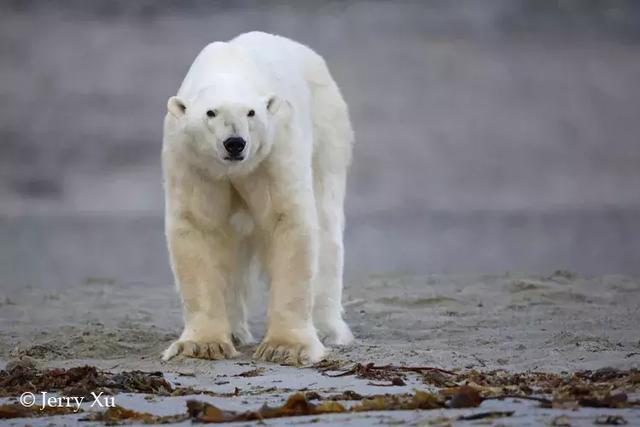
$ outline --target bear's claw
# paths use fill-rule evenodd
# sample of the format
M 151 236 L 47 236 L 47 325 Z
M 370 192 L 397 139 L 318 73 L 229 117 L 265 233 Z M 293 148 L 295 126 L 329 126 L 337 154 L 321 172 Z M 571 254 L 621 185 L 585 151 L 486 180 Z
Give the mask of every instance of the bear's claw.
M 324 349 L 321 344 L 311 349 L 307 346 L 302 344 L 285 344 L 266 340 L 259 345 L 253 356 L 254 359 L 289 365 L 303 365 L 318 362 L 322 357 L 324 353 Z
M 206 359 L 217 360 L 236 357 L 239 353 L 235 349 L 232 343 L 224 342 L 208 342 L 182 341 L 178 340 L 171 344 L 164 352 L 162 358 L 166 361 L 180 355 L 187 357 Z

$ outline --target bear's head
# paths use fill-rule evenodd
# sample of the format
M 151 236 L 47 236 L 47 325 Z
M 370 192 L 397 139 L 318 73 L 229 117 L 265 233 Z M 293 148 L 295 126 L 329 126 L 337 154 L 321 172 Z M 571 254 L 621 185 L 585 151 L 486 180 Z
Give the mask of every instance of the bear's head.
M 252 169 L 270 153 L 276 129 L 288 112 L 289 104 L 276 95 L 260 96 L 257 91 L 233 75 L 221 75 L 214 78 L 214 83 L 200 90 L 191 99 L 185 99 L 174 96 L 169 99 L 167 105 L 169 113 L 176 119 L 177 132 L 183 132 L 186 137 L 185 141 L 200 159 L 215 162 L 220 172 L 227 174 L 241 173 Z

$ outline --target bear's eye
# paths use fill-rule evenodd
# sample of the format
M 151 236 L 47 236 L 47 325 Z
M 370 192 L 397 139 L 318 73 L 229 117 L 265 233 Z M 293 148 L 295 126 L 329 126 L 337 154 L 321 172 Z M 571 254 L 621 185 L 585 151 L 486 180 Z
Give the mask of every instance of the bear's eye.
M 212 110 L 208 110 L 206 113 L 207 116 L 211 118 L 215 117 L 216 115 L 214 111 Z
M 255 115 L 255 111 L 252 109 L 253 110 L 249 110 L 249 112 L 247 114 L 248 117 L 253 117 Z

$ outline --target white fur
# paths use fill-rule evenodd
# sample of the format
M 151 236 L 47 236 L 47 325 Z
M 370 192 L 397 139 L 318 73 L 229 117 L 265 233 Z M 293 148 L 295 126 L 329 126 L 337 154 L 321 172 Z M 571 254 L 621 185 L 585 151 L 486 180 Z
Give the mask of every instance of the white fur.
M 163 159 L 166 199 L 166 231 L 173 272 L 182 297 L 185 326 L 182 335 L 163 353 L 166 360 L 178 355 L 216 359 L 236 356 L 234 343 L 243 344 L 254 340 L 248 329 L 246 299 L 253 260 L 258 260 L 270 283 L 267 334 L 253 356 L 258 359 L 295 364 L 319 361 L 326 351 L 317 334 L 327 343 L 346 344 L 354 339 L 342 316 L 343 231 L 344 225 L 343 205 L 347 170 L 350 161 L 353 136 L 346 105 L 322 58 L 307 47 L 282 37 L 253 31 L 229 41 L 209 44 L 195 59 L 176 96 L 170 99 L 164 126 Z M 222 142 L 230 136 L 240 136 L 248 143 L 243 161 L 229 161 Z M 207 117 L 207 110 L 213 110 L 216 117 Z M 246 116 L 253 108 L 255 116 Z

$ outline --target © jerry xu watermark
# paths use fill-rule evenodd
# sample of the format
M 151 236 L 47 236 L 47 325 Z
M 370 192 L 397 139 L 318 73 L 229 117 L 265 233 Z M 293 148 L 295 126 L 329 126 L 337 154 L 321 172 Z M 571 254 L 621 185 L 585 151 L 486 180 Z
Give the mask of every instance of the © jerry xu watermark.
M 47 392 L 41 392 L 37 395 L 30 392 L 24 392 L 19 399 L 20 404 L 26 407 L 32 407 L 36 405 L 41 411 L 48 407 L 55 408 L 73 408 L 74 412 L 78 412 L 84 402 L 90 403 L 90 407 L 105 408 L 115 407 L 115 401 L 113 396 L 105 396 L 103 392 L 97 393 L 91 391 L 91 396 L 87 398 L 83 396 L 57 396 Z M 38 399 L 41 395 L 41 401 L 38 403 Z

